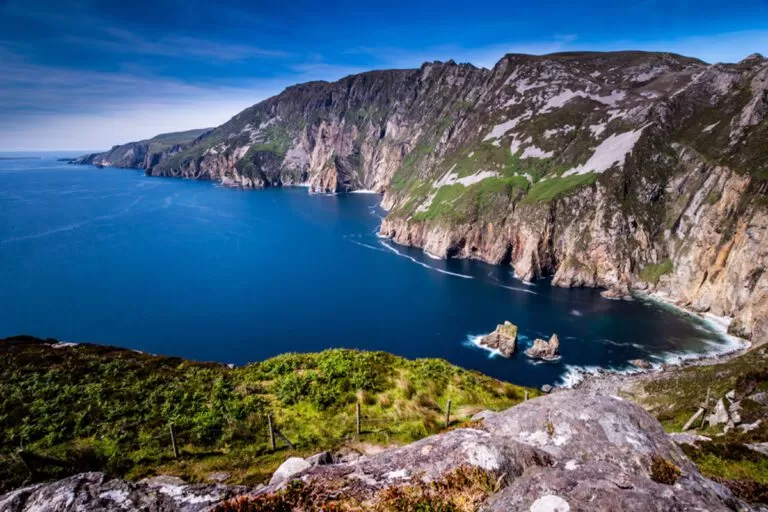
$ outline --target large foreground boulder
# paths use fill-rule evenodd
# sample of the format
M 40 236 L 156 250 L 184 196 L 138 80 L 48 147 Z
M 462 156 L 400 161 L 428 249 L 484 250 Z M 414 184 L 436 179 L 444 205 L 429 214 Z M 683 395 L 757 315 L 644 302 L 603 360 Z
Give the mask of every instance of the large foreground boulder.
M 370 510 L 386 504 L 383 510 L 400 510 L 408 499 L 441 500 L 441 504 L 463 504 L 459 510 L 506 511 L 680 511 L 695 510 L 708 511 L 751 510 L 724 487 L 703 477 L 663 430 L 658 422 L 637 406 L 616 398 L 569 391 L 529 400 L 513 408 L 486 417 L 472 428 L 457 429 L 347 463 L 312 466 L 257 490 L 217 486 L 176 486 L 174 492 L 160 491 L 143 483 L 133 484 L 93 474 L 81 475 L 52 484 L 36 486 L 0 497 L 0 510 L 34 512 L 67 510 L 65 503 L 75 503 L 83 510 L 123 510 L 142 509 L 163 511 L 238 510 L 252 501 L 254 510 L 269 510 L 278 504 L 281 510 L 312 510 L 325 504 L 344 505 L 343 510 Z M 237 493 L 235 501 L 226 499 Z M 211 507 L 216 500 L 224 501 Z

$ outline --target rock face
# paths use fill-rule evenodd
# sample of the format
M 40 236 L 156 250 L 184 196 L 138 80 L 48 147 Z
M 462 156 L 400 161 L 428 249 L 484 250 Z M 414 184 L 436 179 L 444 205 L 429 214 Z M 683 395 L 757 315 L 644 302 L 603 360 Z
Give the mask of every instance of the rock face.
M 312 463 L 299 457 L 290 457 L 281 464 L 272 476 L 270 481 L 270 485 L 273 485 L 281 483 L 287 480 L 296 474 L 312 466 Z
M 555 360 L 559 358 L 559 338 L 554 333 L 548 342 L 541 339 L 535 339 L 534 344 L 526 351 L 526 355 L 533 358 L 537 358 L 550 361 Z
M 457 468 L 475 468 L 490 475 L 498 490 L 481 504 L 481 510 L 490 512 L 516 510 L 585 510 L 596 511 L 697 510 L 718 511 L 751 509 L 732 496 L 727 489 L 703 477 L 654 419 L 636 405 L 617 399 L 571 391 L 559 393 L 527 401 L 506 411 L 486 416 L 481 427 L 454 430 L 348 463 L 307 467 L 291 477 L 311 486 L 315 500 L 353 500 L 363 511 L 375 506 L 385 489 L 436 481 Z M 218 486 L 185 486 L 174 480 L 167 489 L 146 483 L 133 484 L 90 473 L 13 492 L 0 498 L 0 509 L 9 512 L 71 510 L 201 510 L 218 500 L 237 494 L 241 503 L 250 499 L 264 499 L 288 485 L 287 479 L 257 490 Z M 661 473 L 659 467 L 671 468 Z
M 516 349 L 517 338 L 518 330 L 517 326 L 506 320 L 503 324 L 499 324 L 493 333 L 484 336 L 480 339 L 479 344 L 492 349 L 498 350 L 501 355 L 505 357 L 511 357 L 514 353 Z
M 90 164 L 105 167 L 134 168 L 149 170 L 171 156 L 182 151 L 187 147 L 198 137 L 202 136 L 211 131 L 211 128 L 205 129 L 193 130 L 163 134 L 156 136 L 151 139 L 115 146 L 108 152 L 85 155 L 68 162 L 75 164 Z
M 350 76 L 334 83 L 318 82 L 297 85 L 238 114 L 229 121 L 181 148 L 172 148 L 146 164 L 148 174 L 217 180 L 231 186 L 260 187 L 308 183 L 311 192 L 340 192 L 363 188 L 384 192 L 382 205 L 390 211 L 379 232 L 401 244 L 420 247 L 437 256 L 469 258 L 510 266 L 525 280 L 551 275 L 556 286 L 604 287 L 609 297 L 626 298 L 634 291 L 664 294 L 697 311 L 734 318 L 729 331 L 760 343 L 768 338 L 768 211 L 762 199 L 768 190 L 768 157 L 764 150 L 768 134 L 768 60 L 756 55 L 739 63 L 707 65 L 701 61 L 667 53 L 622 52 L 606 53 L 581 52 L 541 56 L 507 55 L 490 70 L 448 62 L 426 63 L 418 69 L 377 71 Z M 100 158 L 90 159 L 122 166 L 122 159 Z
M 5 512 L 23 511 L 28 512 L 101 511 L 117 512 L 122 511 L 150 510 L 156 512 L 195 512 L 204 510 L 223 500 L 247 491 L 245 487 L 216 485 L 190 485 L 174 477 L 158 477 L 147 479 L 137 483 L 111 478 L 101 473 L 83 473 L 54 483 L 37 485 L 17 490 L 0 497 L 0 511 Z

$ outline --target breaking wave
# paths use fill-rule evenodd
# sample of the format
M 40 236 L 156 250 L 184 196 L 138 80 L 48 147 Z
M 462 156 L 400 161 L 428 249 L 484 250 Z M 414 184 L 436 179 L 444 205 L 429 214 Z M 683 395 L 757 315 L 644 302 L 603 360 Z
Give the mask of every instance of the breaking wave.
M 402 253 L 395 248 L 383 241 L 380 241 L 381 246 L 382 245 L 399 256 L 406 258 L 419 265 L 424 267 L 444 274 L 462 278 L 467 279 L 474 279 L 474 277 L 468 275 L 457 273 L 452 272 L 440 269 L 426 264 L 412 257 Z

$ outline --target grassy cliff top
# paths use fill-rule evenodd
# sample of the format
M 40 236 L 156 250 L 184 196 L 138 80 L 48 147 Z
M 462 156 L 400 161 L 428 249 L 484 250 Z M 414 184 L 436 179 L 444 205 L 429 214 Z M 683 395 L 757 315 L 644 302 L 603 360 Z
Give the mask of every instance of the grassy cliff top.
M 67 344 L 27 337 L 0 339 L 0 389 L 0 492 L 26 483 L 89 470 L 103 470 L 133 479 L 158 473 L 175 474 L 193 481 L 202 480 L 212 471 L 226 471 L 232 475 L 228 483 L 256 483 L 264 480 L 292 451 L 303 456 L 353 443 L 394 444 L 409 442 L 443 430 L 446 400 L 452 400 L 452 418 L 461 423 L 480 410 L 507 408 L 523 400 L 525 389 L 434 359 L 409 360 L 386 353 L 336 349 L 310 354 L 286 354 L 258 363 L 237 367 L 150 355 L 124 349 L 86 344 Z M 269 449 L 267 421 L 268 413 L 296 449 L 279 448 L 275 453 Z M 168 423 L 174 422 L 182 456 L 173 459 Z M 358 438 L 355 432 L 355 403 L 361 403 L 363 434 Z M 25 467 L 22 458 L 37 460 L 33 474 Z

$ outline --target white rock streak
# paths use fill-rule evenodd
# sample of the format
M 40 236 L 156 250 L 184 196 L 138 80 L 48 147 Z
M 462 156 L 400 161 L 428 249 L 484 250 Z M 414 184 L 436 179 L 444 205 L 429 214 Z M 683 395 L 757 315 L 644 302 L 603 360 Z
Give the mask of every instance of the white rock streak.
M 627 155 L 632 151 L 642 132 L 645 127 L 639 129 L 612 135 L 607 138 L 596 148 L 594 153 L 586 163 L 568 170 L 561 176 L 565 177 L 578 174 L 586 174 L 590 172 L 601 173 L 606 171 L 615 165 L 623 166 Z

